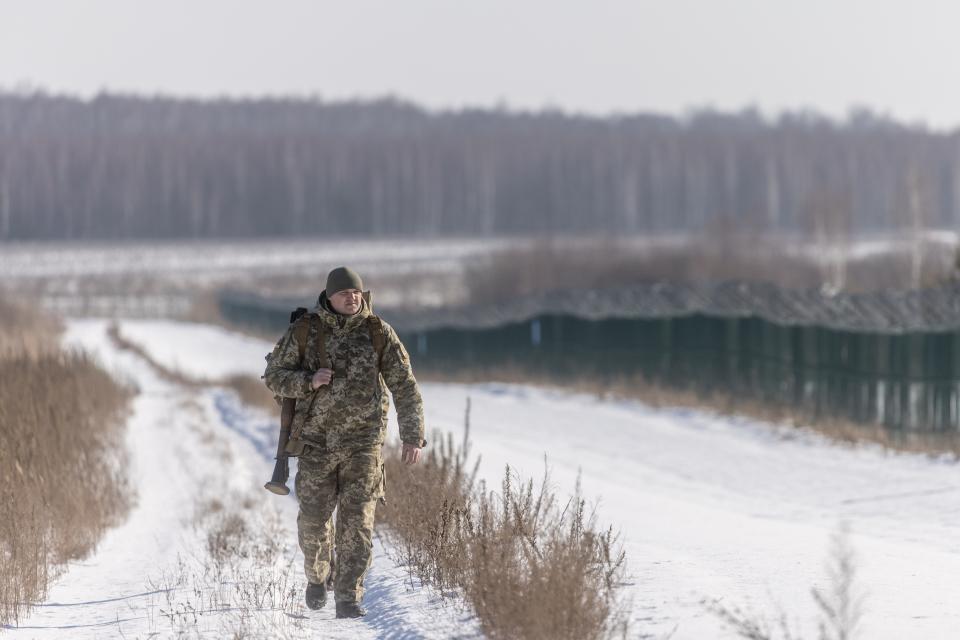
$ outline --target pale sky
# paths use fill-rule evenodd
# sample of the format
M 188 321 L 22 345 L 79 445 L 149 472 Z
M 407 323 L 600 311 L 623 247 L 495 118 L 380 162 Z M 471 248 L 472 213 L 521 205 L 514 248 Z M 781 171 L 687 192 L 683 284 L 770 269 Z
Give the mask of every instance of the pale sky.
M 396 95 L 429 107 L 490 106 L 502 103 L 514 108 L 537 109 L 547 106 L 596 114 L 649 111 L 679 114 L 708 105 L 728 111 L 755 105 L 767 114 L 807 107 L 838 118 L 859 104 L 909 122 L 923 121 L 938 129 L 960 127 L 960 2 L 944 0 L 667 0 L 660 1 L 468 0 L 155 0 L 0 0 L 0 87 L 7 89 L 33 85 L 55 92 L 89 96 L 101 90 L 200 96 L 319 95 L 326 99 Z

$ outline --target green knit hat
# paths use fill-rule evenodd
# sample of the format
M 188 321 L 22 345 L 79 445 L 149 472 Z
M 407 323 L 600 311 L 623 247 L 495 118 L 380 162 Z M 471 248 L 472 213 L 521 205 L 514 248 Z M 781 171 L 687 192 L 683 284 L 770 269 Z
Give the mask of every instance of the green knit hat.
M 337 292 L 348 289 L 355 289 L 363 291 L 363 285 L 361 277 L 353 270 L 347 267 L 339 267 L 332 270 L 328 275 L 325 292 L 328 298 Z

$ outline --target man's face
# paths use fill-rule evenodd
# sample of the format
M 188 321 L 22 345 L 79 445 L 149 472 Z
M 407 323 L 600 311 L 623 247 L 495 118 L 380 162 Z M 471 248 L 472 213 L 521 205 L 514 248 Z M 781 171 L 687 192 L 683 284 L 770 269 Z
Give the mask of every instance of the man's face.
M 336 312 L 343 315 L 352 315 L 358 312 L 361 308 L 362 292 L 357 289 L 346 289 L 335 293 L 329 297 L 331 305 Z

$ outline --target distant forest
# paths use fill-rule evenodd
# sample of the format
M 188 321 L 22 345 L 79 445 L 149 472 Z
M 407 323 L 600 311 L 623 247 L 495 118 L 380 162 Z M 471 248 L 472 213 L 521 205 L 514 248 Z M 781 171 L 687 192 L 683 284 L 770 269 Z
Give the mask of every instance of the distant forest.
M 705 112 L 681 118 L 639 114 L 600 118 L 545 111 L 470 110 L 435 112 L 395 100 L 333 103 L 306 99 L 196 100 L 106 95 L 87 100 L 43 94 L 0 93 L 0 239 L 95 239 L 355 235 L 474 235 L 692 232 L 706 235 L 734 231 L 798 231 L 836 239 L 864 231 L 956 227 L 960 221 L 960 135 L 935 133 L 861 112 L 840 123 L 808 113 L 787 114 L 769 121 L 750 111 L 733 114 Z

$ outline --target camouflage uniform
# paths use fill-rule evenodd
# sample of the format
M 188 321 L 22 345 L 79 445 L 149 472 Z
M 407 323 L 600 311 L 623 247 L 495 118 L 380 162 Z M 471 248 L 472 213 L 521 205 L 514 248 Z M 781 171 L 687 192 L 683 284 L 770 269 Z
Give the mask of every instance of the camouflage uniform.
M 331 570 L 332 513 L 337 506 L 335 596 L 338 602 L 359 602 L 363 594 L 363 580 L 371 561 L 374 513 L 377 500 L 384 496 L 385 484 L 382 455 L 389 405 L 388 388 L 394 397 L 402 442 L 423 447 L 424 422 L 421 396 L 411 368 L 409 356 L 392 327 L 381 320 L 385 341 L 380 362 L 367 324 L 371 312 L 366 300 L 352 317 L 335 313 L 323 294 L 314 310 L 322 324 L 328 362 L 319 362 L 318 327 L 311 323 L 307 332 L 302 367 L 296 333 L 291 326 L 270 354 L 263 380 L 277 396 L 298 398 L 292 432 L 300 432 L 308 447 L 300 459 L 295 484 L 299 504 L 298 539 L 305 558 L 305 574 L 310 583 L 323 584 Z M 314 391 L 311 387 L 312 374 L 319 368 L 334 369 L 331 382 Z

